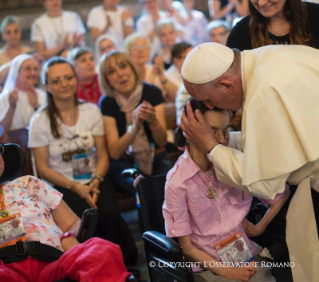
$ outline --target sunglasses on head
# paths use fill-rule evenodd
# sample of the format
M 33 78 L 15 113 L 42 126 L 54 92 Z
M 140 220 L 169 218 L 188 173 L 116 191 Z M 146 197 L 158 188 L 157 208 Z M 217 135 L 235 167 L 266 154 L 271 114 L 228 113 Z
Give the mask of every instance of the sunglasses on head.
M 4 144 L 2 143 L 0 143 L 0 155 L 3 155 L 4 151 Z

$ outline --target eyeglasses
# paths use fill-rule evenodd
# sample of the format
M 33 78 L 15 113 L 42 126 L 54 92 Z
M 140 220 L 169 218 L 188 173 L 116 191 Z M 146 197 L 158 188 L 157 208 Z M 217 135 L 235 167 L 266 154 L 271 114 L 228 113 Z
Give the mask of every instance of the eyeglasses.
M 54 80 L 50 82 L 47 83 L 50 84 L 51 84 L 55 86 L 59 86 L 62 85 L 62 81 L 69 82 L 71 82 L 74 78 L 76 76 L 72 75 L 74 76 L 67 76 L 63 78 L 59 78 Z
M 4 153 L 4 144 L 2 143 L 0 143 L 0 155 L 3 155 Z
M 142 45 L 134 45 L 129 48 L 130 51 L 138 50 L 141 49 L 141 50 L 145 49 L 149 49 L 149 46 L 146 44 Z

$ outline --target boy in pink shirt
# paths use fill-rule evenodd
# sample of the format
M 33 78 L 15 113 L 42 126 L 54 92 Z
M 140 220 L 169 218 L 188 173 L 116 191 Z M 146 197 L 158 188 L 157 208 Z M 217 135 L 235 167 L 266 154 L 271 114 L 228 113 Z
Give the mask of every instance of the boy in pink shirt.
M 247 237 L 256 237 L 263 233 L 269 223 L 276 215 L 289 196 L 290 192 L 287 185 L 284 192 L 278 195 L 272 200 L 267 200 L 260 199 L 263 203 L 269 206 L 269 210 L 258 225 L 253 225 L 244 218 L 249 212 L 253 196 L 245 192 L 222 183 L 217 178 L 212 164 L 201 150 L 189 142 L 183 135 L 182 131 L 179 127 L 175 134 L 175 144 L 179 147 L 185 147 L 185 151 L 168 174 L 165 189 L 165 200 L 163 206 L 163 212 L 165 220 L 166 232 L 169 237 L 177 237 L 185 255 L 192 261 L 201 263 L 193 266 L 194 276 L 194 281 L 216 281 L 221 282 L 233 280 L 246 281 L 275 281 L 271 274 L 271 268 L 255 267 L 258 263 L 245 265 L 241 267 L 222 266 L 216 262 L 230 263 L 237 262 L 249 262 L 253 260 L 260 263 L 260 258 L 255 258 L 261 251 L 261 247 Z M 226 130 L 230 120 L 230 115 L 228 111 L 215 108 L 211 111 L 202 103 L 191 99 L 190 102 L 194 111 L 198 109 L 213 128 L 216 140 L 221 144 L 240 149 L 240 133 L 230 133 Z

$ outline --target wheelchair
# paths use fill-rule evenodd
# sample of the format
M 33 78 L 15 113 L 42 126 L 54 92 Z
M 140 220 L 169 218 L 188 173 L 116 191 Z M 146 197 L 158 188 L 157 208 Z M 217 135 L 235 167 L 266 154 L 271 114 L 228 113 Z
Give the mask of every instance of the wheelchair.
M 11 143 L 6 145 L 5 149 L 7 154 L 11 158 L 4 158 L 5 163 L 5 167 L 3 173 L 0 178 L 0 183 L 10 181 L 20 176 L 25 166 L 25 160 L 24 153 L 20 146 L 16 144 Z M 82 217 L 80 228 L 78 232 L 77 240 L 82 243 L 91 238 L 92 238 L 97 224 L 98 219 L 98 215 L 95 209 L 91 208 L 84 211 Z M 31 247 L 23 242 L 16 242 L 19 243 L 19 246 L 16 245 L 17 252 L 18 256 L 21 255 L 33 255 L 37 252 L 36 247 Z M 133 275 L 127 276 L 126 282 L 137 282 L 137 279 Z M 55 282 L 72 282 L 72 280 L 67 279 L 65 280 L 60 280 Z
M 166 175 L 152 176 L 144 178 L 136 169 L 127 169 L 122 172 L 122 177 L 130 177 L 135 179 L 134 186 L 137 191 L 142 213 L 145 229 L 145 231 L 142 236 L 145 244 L 145 250 L 150 278 L 150 282 L 194 282 L 192 268 L 187 266 L 188 259 L 183 253 L 182 249 L 175 240 L 166 236 L 165 227 L 165 223 L 162 212 L 162 207 L 164 200 Z M 251 239 L 263 247 L 267 247 L 270 251 L 271 255 L 275 258 L 275 262 L 289 261 L 288 249 L 285 240 L 285 220 L 281 217 L 285 217 L 285 212 L 278 214 L 268 226 L 265 232 L 261 235 Z M 247 217 L 247 219 L 256 225 L 266 212 L 268 208 L 261 203 L 253 202 L 251 210 Z M 277 282 L 292 282 L 292 276 L 290 268 L 273 268 L 273 275 Z

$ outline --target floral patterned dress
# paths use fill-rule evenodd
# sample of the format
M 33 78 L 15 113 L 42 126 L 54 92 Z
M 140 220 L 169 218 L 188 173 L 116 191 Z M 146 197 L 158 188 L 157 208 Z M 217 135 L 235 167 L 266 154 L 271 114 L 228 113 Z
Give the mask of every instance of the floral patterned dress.
M 3 186 L 5 205 L 11 216 L 12 215 L 20 212 L 28 241 L 38 241 L 42 243 L 56 248 L 63 251 L 60 241 L 60 237 L 62 232 L 53 219 L 51 212 L 55 210 L 59 205 L 62 198 L 62 194 L 42 181 L 32 176 L 23 176 L 12 181 Z

